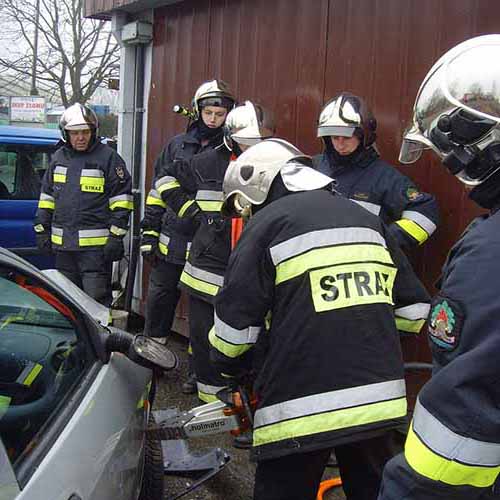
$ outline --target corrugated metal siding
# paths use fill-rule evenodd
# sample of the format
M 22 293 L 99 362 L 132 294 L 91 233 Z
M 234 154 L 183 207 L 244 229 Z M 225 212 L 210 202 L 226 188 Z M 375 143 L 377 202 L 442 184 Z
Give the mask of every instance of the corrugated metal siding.
M 500 2 L 493 0 L 317 0 L 213 0 L 201 1 L 189 0 L 180 4 L 164 7 L 155 11 L 153 70 L 149 109 L 148 161 L 150 165 L 168 139 L 185 128 L 185 120 L 169 111 L 174 103 L 189 104 L 194 91 L 203 80 L 216 77 L 229 81 L 241 99 L 255 99 L 274 110 L 278 123 L 278 135 L 289 140 L 310 154 L 321 151 L 321 144 L 316 137 L 316 121 L 322 104 L 340 90 L 349 90 L 365 97 L 371 105 L 378 121 L 378 146 L 384 159 L 396 164 L 402 133 L 409 119 L 418 86 L 435 60 L 456 43 L 476 35 L 498 31 L 500 16 Z M 437 277 L 448 250 L 477 210 L 467 199 L 463 189 L 428 155 L 415 166 L 398 168 L 417 182 L 422 189 L 436 194 L 442 210 L 442 222 L 437 234 L 411 257 L 417 271 L 429 288 Z M 423 341 L 416 349 L 425 349 Z

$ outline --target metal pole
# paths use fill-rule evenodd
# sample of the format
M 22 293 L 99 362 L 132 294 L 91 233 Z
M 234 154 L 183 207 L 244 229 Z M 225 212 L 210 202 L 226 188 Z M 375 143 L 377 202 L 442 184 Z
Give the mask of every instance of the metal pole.
M 39 95 L 38 91 L 36 87 L 36 72 L 38 52 L 38 30 L 39 18 L 40 0 L 36 0 L 34 26 L 35 30 L 34 32 L 33 53 L 31 83 L 30 95 L 35 96 Z

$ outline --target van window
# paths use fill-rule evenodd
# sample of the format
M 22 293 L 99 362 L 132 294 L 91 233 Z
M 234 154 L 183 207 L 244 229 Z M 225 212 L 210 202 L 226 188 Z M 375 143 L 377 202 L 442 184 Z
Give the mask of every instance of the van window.
M 50 155 L 51 149 L 44 147 L 37 147 L 21 145 L 2 145 L 0 148 L 0 199 L 35 200 L 39 198 L 40 193 L 41 181 L 50 161 Z

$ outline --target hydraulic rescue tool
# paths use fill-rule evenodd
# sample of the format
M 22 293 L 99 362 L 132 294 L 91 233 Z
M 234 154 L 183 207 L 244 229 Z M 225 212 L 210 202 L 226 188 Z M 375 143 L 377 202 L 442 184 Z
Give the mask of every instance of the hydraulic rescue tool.
M 163 420 L 148 427 L 146 431 L 150 438 L 163 441 L 183 439 L 227 432 L 237 435 L 251 428 L 253 423 L 253 412 L 257 401 L 242 384 L 235 389 L 228 387 L 223 389 L 217 393 L 218 400 L 184 411 L 174 410 Z

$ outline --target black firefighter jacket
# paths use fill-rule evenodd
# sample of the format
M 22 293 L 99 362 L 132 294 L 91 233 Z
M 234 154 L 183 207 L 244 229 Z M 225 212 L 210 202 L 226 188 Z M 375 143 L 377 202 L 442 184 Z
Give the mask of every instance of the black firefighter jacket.
M 340 193 L 381 218 L 389 227 L 390 231 L 402 247 L 419 245 L 425 242 L 436 229 L 439 222 L 439 210 L 434 196 L 420 191 L 412 181 L 386 162 L 381 159 L 372 147 L 353 154 L 351 160 L 345 165 L 338 162 L 335 153 L 324 153 L 313 158 L 315 169 L 335 179 L 336 183 L 335 189 Z
M 433 356 L 434 374 L 419 394 L 405 448 L 404 459 L 400 456 L 391 466 L 398 483 L 385 485 L 383 499 L 410 498 L 480 498 L 481 488 L 490 489 L 497 482 L 500 471 L 500 376 L 499 364 L 500 344 L 500 307 L 498 279 L 500 275 L 500 212 L 476 219 L 451 250 L 444 266 L 438 294 L 432 301 L 428 322 L 428 336 Z M 406 495 L 410 491 L 421 492 L 420 496 Z
M 178 165 L 183 165 L 196 155 L 206 150 L 210 151 L 220 144 L 222 135 L 218 135 L 205 146 L 201 145 L 198 135 L 196 123 L 186 133 L 177 135 L 169 142 L 155 162 L 153 185 L 148 194 L 145 205 L 145 214 L 141 224 L 141 251 L 148 251 L 153 248 L 157 250 L 159 254 L 165 261 L 180 265 L 184 264 L 190 251 L 191 243 L 196 228 L 190 218 L 182 218 L 164 201 L 172 188 L 170 170 L 176 170 Z
M 259 460 L 324 448 L 363 439 L 397 426 L 404 421 L 407 411 L 402 357 L 398 329 L 416 331 L 422 327 L 429 308 L 429 296 L 395 241 L 386 234 L 386 229 L 379 219 L 352 202 L 327 190 L 317 190 L 289 194 L 270 203 L 251 218 L 231 255 L 223 286 L 215 300 L 215 325 L 209 336 L 212 360 L 225 375 L 236 376 L 249 364 L 250 354 L 260 335 L 268 335 L 269 349 L 255 384 L 258 404 L 254 419 L 253 458 Z M 270 319 L 268 331 L 263 329 L 265 318 Z
M 43 180 L 35 223 L 35 232 L 50 232 L 53 249 L 66 251 L 94 249 L 105 245 L 109 235 L 123 237 L 128 229 L 129 216 L 134 207 L 131 192 L 131 179 L 122 158 L 109 146 L 97 142 L 86 152 L 78 152 L 64 145 L 54 153 Z
M 231 250 L 231 220 L 222 218 L 220 213 L 223 197 L 222 184 L 232 153 L 223 145 L 212 150 L 205 151 L 192 158 L 191 162 L 177 162 L 169 166 L 168 173 L 172 187 L 162 192 L 163 201 L 183 220 L 189 220 L 192 215 L 198 211 L 204 214 L 203 221 L 199 226 L 193 239 L 188 259 L 180 279 L 180 286 L 188 293 L 211 303 L 222 285 L 225 271 Z

